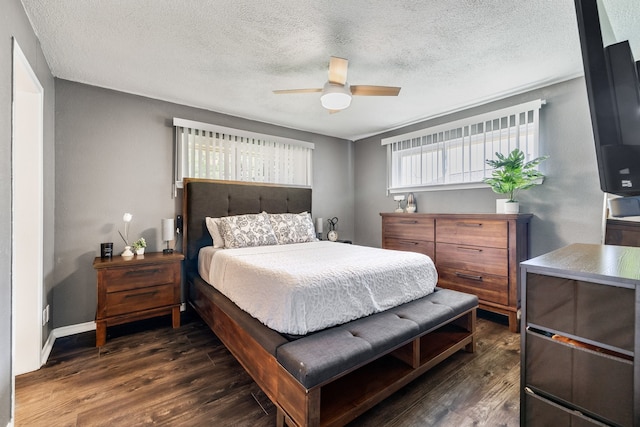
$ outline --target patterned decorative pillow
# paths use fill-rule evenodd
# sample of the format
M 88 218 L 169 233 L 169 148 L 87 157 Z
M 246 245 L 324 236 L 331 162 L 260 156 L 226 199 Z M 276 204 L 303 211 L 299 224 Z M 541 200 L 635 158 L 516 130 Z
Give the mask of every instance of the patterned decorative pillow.
M 222 248 L 226 245 L 221 235 L 219 229 L 220 225 L 220 218 L 205 217 L 206 226 L 213 240 L 214 248 Z
M 263 212 L 259 214 L 252 214 L 224 217 L 220 217 L 219 229 L 225 243 L 224 248 L 237 248 L 258 246 L 277 245 L 277 240 L 267 214 Z
M 269 219 L 279 244 L 301 243 L 317 241 L 314 225 L 311 216 L 307 211 L 299 214 L 286 213 L 278 214 L 269 214 Z

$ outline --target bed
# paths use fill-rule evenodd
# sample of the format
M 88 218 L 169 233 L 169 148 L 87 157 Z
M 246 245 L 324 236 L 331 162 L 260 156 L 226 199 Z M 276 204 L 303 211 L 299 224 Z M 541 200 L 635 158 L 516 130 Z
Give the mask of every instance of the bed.
M 189 303 L 262 389 L 277 408 L 276 425 L 318 426 L 323 425 L 344 425 L 435 365 L 460 350 L 475 351 L 475 313 L 478 301 L 474 296 L 426 286 L 413 296 L 411 290 L 389 293 L 410 295 L 402 300 L 374 301 L 373 306 L 347 317 L 342 312 L 329 326 L 303 320 L 304 328 L 276 323 L 268 327 L 260 312 L 253 312 L 251 307 L 239 308 L 243 303 L 231 292 L 227 296 L 210 284 L 216 271 L 204 271 L 198 261 L 200 252 L 215 245 L 207 225 L 207 218 L 233 218 L 250 214 L 311 212 L 311 189 L 205 180 L 186 179 L 183 191 L 183 247 Z M 263 283 L 252 283 L 267 275 L 260 269 L 254 276 L 244 275 L 241 262 L 236 259 L 255 258 L 265 264 L 278 264 L 262 258 L 270 256 L 280 257 L 282 251 L 303 252 L 312 247 L 347 254 L 352 252 L 348 244 L 329 242 L 309 242 L 275 247 L 277 255 L 267 255 L 272 249 L 258 248 L 222 249 L 226 258 L 216 267 L 232 265 L 227 275 L 241 279 L 228 287 L 235 289 L 246 283 L 257 286 Z M 286 293 L 280 300 L 274 298 L 276 307 L 289 305 L 290 310 L 302 303 Z M 299 270 L 312 270 L 309 265 L 301 265 Z M 425 276 L 425 272 L 417 271 L 417 276 Z M 299 279 L 292 275 L 291 284 Z M 397 255 L 394 250 L 384 254 Z M 252 308 L 259 311 L 260 303 Z

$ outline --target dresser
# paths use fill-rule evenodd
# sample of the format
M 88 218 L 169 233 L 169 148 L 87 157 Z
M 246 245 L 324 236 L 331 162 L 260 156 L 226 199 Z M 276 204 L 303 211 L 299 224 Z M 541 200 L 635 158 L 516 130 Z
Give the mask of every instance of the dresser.
M 608 245 L 574 244 L 524 262 L 521 267 L 523 287 L 522 313 L 524 330 L 521 336 L 521 426 L 640 426 L 640 365 L 634 360 L 640 349 L 640 248 Z
M 171 314 L 172 318 L 172 324 L 174 328 L 180 327 L 181 276 L 183 255 L 179 253 L 166 254 L 160 253 L 147 253 L 141 256 L 128 257 L 116 256 L 105 259 L 98 257 L 93 261 L 93 266 L 97 273 L 96 346 L 103 346 L 106 341 L 106 328 L 112 326 L 152 317 Z
M 528 258 L 528 230 L 532 214 L 462 214 L 382 213 L 382 247 L 387 249 L 404 250 L 424 253 L 434 260 L 438 273 L 438 286 L 477 295 L 479 299 L 479 308 L 508 316 L 510 330 L 516 333 L 519 329 L 518 312 L 520 304 L 519 285 L 519 263 Z

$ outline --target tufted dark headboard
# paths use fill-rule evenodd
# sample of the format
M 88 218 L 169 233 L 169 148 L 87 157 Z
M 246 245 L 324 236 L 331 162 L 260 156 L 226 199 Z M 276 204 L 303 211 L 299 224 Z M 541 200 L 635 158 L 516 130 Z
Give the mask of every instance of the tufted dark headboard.
M 216 217 L 254 213 L 265 211 L 269 213 L 299 213 L 305 211 L 311 212 L 312 190 L 307 188 L 287 187 L 278 185 L 245 183 L 241 182 L 194 179 L 185 179 L 183 191 L 183 252 L 185 256 L 185 266 L 188 272 L 197 271 L 197 259 L 200 248 L 212 245 L 212 240 L 205 223 L 205 216 Z

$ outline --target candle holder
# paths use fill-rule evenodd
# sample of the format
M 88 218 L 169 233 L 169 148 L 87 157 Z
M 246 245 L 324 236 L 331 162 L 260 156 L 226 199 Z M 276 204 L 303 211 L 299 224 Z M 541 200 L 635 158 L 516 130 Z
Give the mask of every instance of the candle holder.
M 395 212 L 400 213 L 404 212 L 404 210 L 402 207 L 402 201 L 406 200 L 404 195 L 396 195 L 395 197 L 394 195 L 394 200 L 398 203 L 398 207 L 396 208 Z

